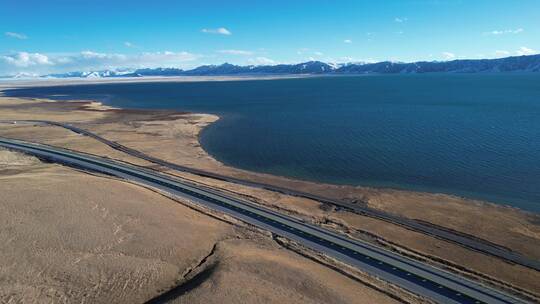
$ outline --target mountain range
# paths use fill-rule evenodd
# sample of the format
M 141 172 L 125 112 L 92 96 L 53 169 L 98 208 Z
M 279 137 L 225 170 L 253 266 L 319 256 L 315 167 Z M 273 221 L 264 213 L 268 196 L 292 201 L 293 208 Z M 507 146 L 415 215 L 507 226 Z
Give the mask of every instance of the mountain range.
M 374 63 L 355 63 L 333 64 L 316 61 L 311 61 L 297 64 L 255 65 L 242 66 L 226 63 L 219 65 L 205 65 L 189 70 L 174 68 L 148 68 L 132 70 L 125 69 L 97 71 L 75 72 L 43 75 L 39 77 L 67 78 L 72 77 L 86 78 L 162 76 L 216 76 L 239 75 L 275 75 L 298 74 L 391 74 L 404 73 L 408 74 L 417 73 L 488 73 L 511 72 L 540 72 L 540 54 L 536 55 L 518 56 L 495 59 L 474 59 L 443 61 L 424 61 L 409 63 L 385 61 Z

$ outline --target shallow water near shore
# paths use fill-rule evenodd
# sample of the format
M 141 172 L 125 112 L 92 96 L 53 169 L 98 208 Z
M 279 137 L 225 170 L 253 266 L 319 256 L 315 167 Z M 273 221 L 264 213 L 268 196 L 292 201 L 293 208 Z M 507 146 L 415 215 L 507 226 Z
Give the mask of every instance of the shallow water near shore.
M 386 187 L 453 194 L 511 205 L 528 211 L 540 212 L 540 74 L 461 74 L 457 75 L 393 75 L 206 82 L 118 83 L 26 88 L 5 91 L 6 96 L 25 97 L 45 97 L 55 99 L 97 99 L 113 107 L 156 109 L 165 108 L 217 114 L 222 119 L 203 130 L 201 142 L 205 150 L 225 164 L 249 170 L 327 183 Z

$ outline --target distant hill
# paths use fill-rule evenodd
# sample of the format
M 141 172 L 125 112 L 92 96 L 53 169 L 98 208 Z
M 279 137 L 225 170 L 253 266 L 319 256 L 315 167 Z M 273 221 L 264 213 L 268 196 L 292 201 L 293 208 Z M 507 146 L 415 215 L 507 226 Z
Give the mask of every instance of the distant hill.
M 155 76 L 224 76 L 231 75 L 306 74 L 394 74 L 401 73 L 405 74 L 420 73 L 489 73 L 512 72 L 540 72 L 540 55 L 536 55 L 510 57 L 493 59 L 438 61 L 425 61 L 409 63 L 387 61 L 375 63 L 359 63 L 331 64 L 318 61 L 311 61 L 297 64 L 255 65 L 242 66 L 226 63 L 219 65 L 205 65 L 189 70 L 185 70 L 174 68 L 149 68 L 133 70 L 122 69 L 113 71 L 109 70 L 104 71 L 74 72 L 41 76 L 58 78 L 75 77 L 87 78 L 94 77 L 132 77 Z
M 435 72 L 458 73 L 475 73 L 498 72 L 540 72 L 540 55 L 525 56 L 511 57 L 496 59 L 464 60 L 458 60 L 439 62 L 424 62 L 405 63 L 383 62 L 359 65 L 353 64 L 344 66 L 336 70 L 337 73 L 357 73 L 361 74 L 368 73 L 431 73 Z

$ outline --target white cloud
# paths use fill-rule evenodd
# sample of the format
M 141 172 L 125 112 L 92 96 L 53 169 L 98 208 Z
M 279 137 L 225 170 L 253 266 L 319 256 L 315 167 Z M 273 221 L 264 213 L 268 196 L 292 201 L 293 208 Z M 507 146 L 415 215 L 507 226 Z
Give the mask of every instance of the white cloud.
M 527 47 L 521 46 L 516 52 L 516 54 L 520 56 L 525 55 L 530 55 L 537 54 L 538 52 L 537 50 L 531 49 Z
M 251 55 L 254 53 L 250 51 L 241 50 L 227 49 L 225 50 L 218 50 L 217 52 L 222 54 L 235 55 Z
M 513 52 L 505 50 L 497 50 L 493 53 L 493 57 L 496 58 L 506 57 L 514 55 L 521 56 L 528 55 L 532 55 L 539 54 L 540 52 L 536 50 L 523 46 Z
M 22 68 L 39 65 L 53 65 L 54 63 L 49 60 L 48 56 L 38 53 L 19 52 L 19 53 L 12 55 L 5 55 L 0 57 L 3 61 L 9 65 L 11 65 Z
M 360 59 L 348 56 L 342 56 L 344 57 L 340 57 L 336 60 L 329 60 L 330 62 L 343 63 L 354 63 L 363 64 L 370 63 L 374 63 L 377 61 L 372 58 Z
M 518 34 L 524 31 L 524 29 L 522 28 L 517 28 L 519 29 L 514 29 L 498 30 L 494 30 L 489 32 L 485 32 L 484 34 L 491 35 L 495 35 L 512 34 Z
M 8 37 L 19 39 L 23 40 L 28 38 L 25 34 L 21 33 L 11 32 L 5 32 L 5 35 Z
M 202 56 L 184 51 L 178 52 L 164 51 L 166 52 L 147 52 L 137 55 L 128 57 L 129 60 L 133 60 L 135 65 L 139 67 L 179 67 L 182 63 L 194 61 L 200 58 Z
M 309 48 L 302 48 L 296 51 L 297 55 L 304 55 L 306 56 L 311 55 L 311 57 L 307 57 L 313 59 L 314 57 L 312 56 L 317 56 L 319 57 L 324 55 L 322 52 L 313 50 Z
M 163 51 L 165 52 L 147 52 L 129 55 L 116 53 L 101 53 L 87 50 L 79 53 L 61 54 L 46 54 L 22 52 L 6 55 L 0 55 L 0 74 L 18 72 L 27 72 L 50 73 L 73 71 L 85 71 L 124 68 L 136 68 L 177 67 L 191 67 L 193 63 L 202 56 L 183 51 L 179 52 Z
M 352 40 L 348 39 L 346 39 L 342 42 L 349 44 L 352 43 Z
M 275 61 L 271 59 L 264 57 L 255 57 L 257 58 L 252 58 L 248 59 L 248 62 L 253 65 L 268 65 L 275 64 Z
M 124 42 L 124 45 L 127 47 L 132 48 L 130 47 L 134 47 L 136 46 L 132 43 L 128 41 Z
M 404 17 L 397 17 L 393 20 L 398 23 L 402 23 L 408 21 L 408 18 Z
M 510 55 L 510 52 L 505 50 L 497 50 L 494 53 L 496 58 L 497 57 L 505 57 Z
M 442 54 L 444 59 L 447 60 L 451 60 L 455 58 L 457 56 L 453 53 L 449 52 L 443 52 Z
M 302 48 L 298 50 L 297 53 L 298 55 L 302 55 L 310 50 L 308 49 L 310 48 Z
M 204 33 L 216 34 L 227 35 L 232 35 L 232 33 L 227 29 L 223 27 L 219 27 L 221 28 L 213 29 L 205 29 L 207 28 L 200 30 Z
M 79 54 L 81 55 L 83 59 L 92 60 L 96 59 L 101 60 L 116 60 L 120 61 L 128 59 L 127 58 L 127 56 L 122 54 L 117 54 L 113 53 L 107 54 L 109 53 L 99 53 L 91 51 L 83 51 Z

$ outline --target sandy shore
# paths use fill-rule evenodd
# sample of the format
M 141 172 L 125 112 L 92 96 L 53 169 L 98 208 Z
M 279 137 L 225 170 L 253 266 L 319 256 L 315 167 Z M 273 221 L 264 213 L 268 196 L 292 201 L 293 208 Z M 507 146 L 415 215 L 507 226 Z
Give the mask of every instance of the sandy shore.
M 371 207 L 410 218 L 420 220 L 471 235 L 513 250 L 531 258 L 540 259 L 540 220 L 538 216 L 512 208 L 448 195 L 312 183 L 245 171 L 225 166 L 208 155 L 201 147 L 198 141 L 200 130 L 219 118 L 213 115 L 162 111 L 147 111 L 111 109 L 96 103 L 84 102 L 49 102 L 45 100 L 28 100 L 0 97 L 0 111 L 3 119 L 40 119 L 69 122 L 127 146 L 171 162 L 232 176 L 274 184 L 354 202 L 365 202 Z M 311 200 L 288 196 L 273 192 L 209 179 L 184 173 L 168 172 L 187 178 L 211 185 L 251 199 L 265 205 L 349 235 L 382 245 L 436 265 L 480 279 L 490 284 L 512 288 L 516 291 L 536 295 L 540 294 L 540 276 L 538 272 L 518 265 L 513 265 L 492 257 L 394 225 L 371 218 L 333 209 Z M 100 155 L 162 170 L 164 169 L 116 151 L 96 141 L 57 127 L 20 125 L 2 125 L 0 129 L 0 136 L 36 141 Z

